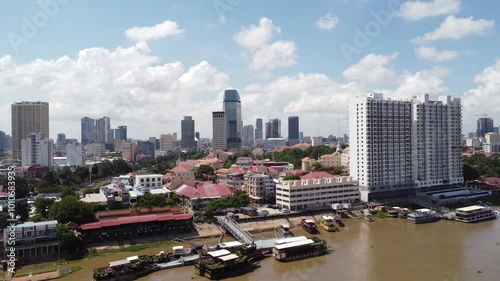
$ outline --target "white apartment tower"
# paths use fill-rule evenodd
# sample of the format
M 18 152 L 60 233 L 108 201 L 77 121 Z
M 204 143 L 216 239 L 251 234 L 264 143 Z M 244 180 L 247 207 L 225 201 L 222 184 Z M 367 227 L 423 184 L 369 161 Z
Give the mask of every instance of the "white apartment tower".
M 459 187 L 464 183 L 463 174 L 463 168 L 461 146 L 461 104 L 459 98 L 452 98 L 449 96 L 441 96 L 438 101 L 431 101 L 428 94 L 424 94 L 412 98 L 413 106 L 413 145 L 414 175 L 416 186 L 423 191 L 436 190 L 451 187 Z
M 54 158 L 53 157 L 53 153 L 54 145 L 53 140 L 42 137 L 44 136 L 40 133 L 33 133 L 21 141 L 21 162 L 23 167 L 38 165 L 47 167 L 50 172 L 53 167 Z
M 351 100 L 349 107 L 349 113 L 350 175 L 359 181 L 361 201 L 369 201 L 375 199 L 389 197 L 399 197 L 407 195 L 414 191 L 414 181 L 412 171 L 412 105 L 411 101 L 384 100 L 382 94 L 372 93 L 365 96 L 357 97 Z
M 172 151 L 175 149 L 177 142 L 177 133 L 172 133 L 174 134 L 162 134 L 160 137 L 160 151 Z
M 219 111 L 215 112 L 212 112 L 213 122 L 213 139 L 212 141 L 213 145 L 213 149 L 214 151 L 219 150 L 226 150 L 227 148 L 226 125 L 226 116 L 224 111 Z
M 397 100 L 383 99 L 383 95 L 374 93 L 361 97 L 357 97 L 351 101 L 349 109 L 350 153 L 350 175 L 359 180 L 361 200 L 366 201 L 391 197 L 403 197 L 414 193 L 418 189 L 424 191 L 442 189 L 461 186 L 463 182 L 461 147 L 461 110 L 460 99 L 447 96 L 439 97 L 439 101 L 430 101 L 428 94 L 417 96 L 410 100 Z

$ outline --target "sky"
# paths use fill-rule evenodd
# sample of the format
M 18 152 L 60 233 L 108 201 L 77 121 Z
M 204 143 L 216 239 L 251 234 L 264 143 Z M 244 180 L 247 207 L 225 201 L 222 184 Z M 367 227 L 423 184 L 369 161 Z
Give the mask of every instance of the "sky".
M 498 26 L 500 1 L 450 0 L 403 1 L 399 0 L 338 0 L 300 1 L 278 0 L 135 1 L 59 0 L 23 0 L 17 1 L 3 1 L 0 13 L 0 116 L 0 130 L 11 134 L 11 103 L 22 101 L 46 101 L 50 103 L 50 138 L 56 138 L 57 133 L 65 133 L 68 138 L 81 138 L 80 119 L 86 116 L 93 118 L 110 117 L 112 129 L 122 125 L 128 125 L 128 138 L 141 139 L 180 131 L 182 116 L 194 116 L 196 129 L 202 137 L 212 137 L 211 112 L 221 110 L 224 89 L 238 89 L 242 102 L 243 125 L 255 125 L 255 118 L 280 118 L 282 122 L 282 136 L 287 137 L 287 116 L 300 116 L 300 130 L 307 136 L 327 136 L 347 133 L 347 111 L 350 98 L 372 92 L 383 93 L 385 98 L 404 99 L 427 92 L 432 97 L 446 95 L 461 98 L 463 107 L 463 133 L 474 131 L 477 118 L 487 115 L 500 123 L 500 35 Z

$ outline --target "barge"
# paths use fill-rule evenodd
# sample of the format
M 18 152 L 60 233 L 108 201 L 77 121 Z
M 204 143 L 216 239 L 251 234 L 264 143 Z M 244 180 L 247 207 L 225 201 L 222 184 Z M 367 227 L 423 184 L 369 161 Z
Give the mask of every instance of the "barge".
M 326 241 L 320 239 L 316 237 L 312 237 L 314 238 L 309 239 L 286 243 L 275 245 L 273 249 L 273 255 L 276 260 L 281 261 L 288 261 L 301 259 L 316 256 L 322 255 L 327 253 L 327 246 Z
M 254 270 L 254 269 L 258 267 L 259 262 L 254 260 L 245 255 L 237 255 L 223 248 L 222 250 L 212 251 L 201 255 L 199 260 L 195 264 L 195 273 L 200 276 L 204 276 L 212 280 L 216 280 L 231 277 L 238 276 Z

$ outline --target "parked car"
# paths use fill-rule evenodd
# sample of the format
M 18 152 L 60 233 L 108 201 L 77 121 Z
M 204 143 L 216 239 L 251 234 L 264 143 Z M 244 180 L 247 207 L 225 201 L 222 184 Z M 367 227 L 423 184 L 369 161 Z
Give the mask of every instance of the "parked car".
M 286 208 L 284 208 L 280 210 L 282 211 L 280 212 L 284 213 L 288 213 L 291 211 Z

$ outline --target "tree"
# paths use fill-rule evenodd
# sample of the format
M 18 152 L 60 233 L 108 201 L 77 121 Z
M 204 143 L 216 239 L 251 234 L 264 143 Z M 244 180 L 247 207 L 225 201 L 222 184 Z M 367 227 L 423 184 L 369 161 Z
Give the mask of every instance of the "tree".
M 96 221 L 94 213 L 92 204 L 81 201 L 75 196 L 68 196 L 63 198 L 59 201 L 52 204 L 52 205 L 49 209 L 49 218 L 57 220 L 60 223 L 66 223 L 71 222 L 75 223 L 79 225 Z
M 171 198 L 167 199 L 167 205 L 172 206 L 174 206 L 178 205 L 182 202 L 182 198 L 177 194 L 175 193 L 171 193 L 170 197 Z
M 332 170 L 332 174 L 337 175 L 339 175 L 343 173 L 342 168 L 338 167 L 334 167 Z
M 51 198 L 39 197 L 37 197 L 33 204 L 34 205 L 36 209 L 36 213 L 40 215 L 43 218 L 48 218 L 48 214 L 50 206 L 55 202 L 55 199 Z
M 87 194 L 92 194 L 94 193 L 94 189 L 91 187 L 86 187 L 82 192 L 84 198 Z
M 163 194 L 157 194 L 153 195 L 149 193 L 144 194 L 140 199 L 139 197 L 138 205 L 139 207 L 144 208 L 150 209 L 150 210 L 155 207 L 164 207 L 168 204 L 167 203 L 166 199 Z
M 214 170 L 211 166 L 207 165 L 200 165 L 195 171 L 195 179 L 198 180 L 205 180 L 208 178 L 209 178 L 215 174 Z
M 3 231 L 8 225 L 9 224 L 7 220 L 11 218 L 10 217 L 8 213 L 6 212 L 0 212 L 0 227 Z
M 81 257 L 84 252 L 84 244 L 83 240 L 79 237 L 75 235 L 75 233 L 70 230 L 66 225 L 59 223 L 56 227 L 56 233 L 57 239 L 62 250 L 69 252 L 74 257 Z
M 480 174 L 478 170 L 473 166 L 469 164 L 464 164 L 463 167 L 463 172 L 464 180 L 465 182 L 469 182 L 478 179 L 480 176 Z
M 223 166 L 223 168 L 228 169 L 233 165 L 233 162 L 232 161 L 228 159 L 229 160 L 226 160 Z
M 295 174 L 288 174 L 282 179 L 285 180 L 299 180 L 301 179 L 300 176 L 299 176 Z
M 74 188 L 73 187 L 65 186 L 60 186 L 59 189 L 60 194 L 61 198 L 64 198 L 70 196 L 74 196 L 78 197 L 77 193 L 76 193 Z
M 323 167 L 321 163 L 319 162 L 314 162 L 312 165 L 313 168 L 314 166 L 315 170 L 319 170 Z
M 34 215 L 28 218 L 28 221 L 35 222 L 39 222 L 44 221 L 47 219 L 41 215 L 37 213 L 37 214 Z

